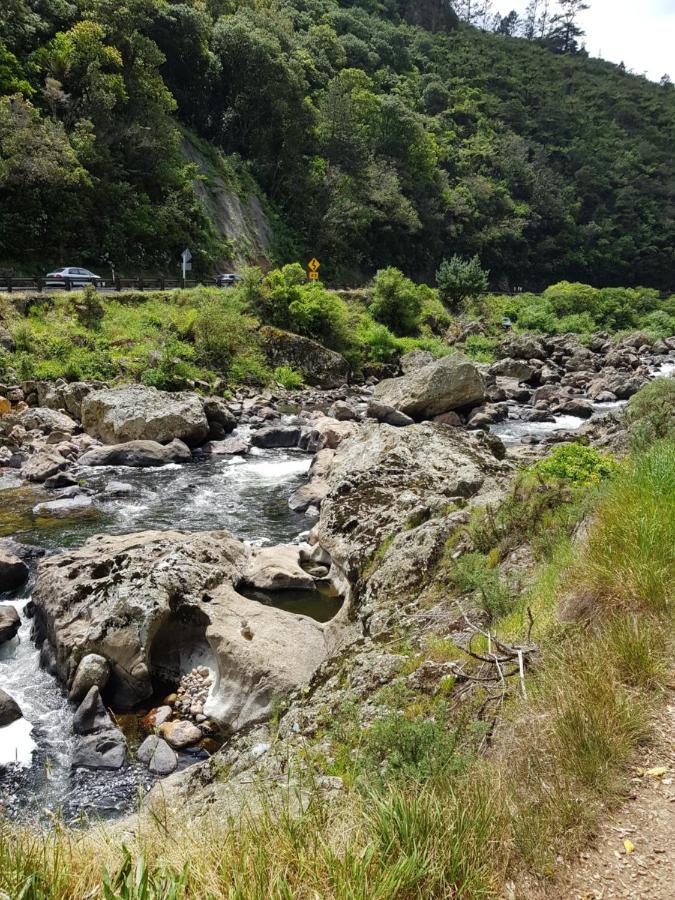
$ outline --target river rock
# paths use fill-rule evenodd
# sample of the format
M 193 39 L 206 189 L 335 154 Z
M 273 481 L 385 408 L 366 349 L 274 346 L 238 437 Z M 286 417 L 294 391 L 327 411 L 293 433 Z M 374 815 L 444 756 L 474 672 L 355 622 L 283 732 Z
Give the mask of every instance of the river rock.
M 206 439 L 210 428 L 199 396 L 188 392 L 172 393 L 141 385 L 126 385 L 92 392 L 82 401 L 82 425 L 88 433 L 108 444 L 115 444 L 137 440 L 151 440 L 165 445 L 177 438 L 192 447 Z
M 237 420 L 235 416 L 229 408 L 223 398 L 215 397 L 202 398 L 202 403 L 204 411 L 209 427 L 209 434 L 208 436 L 210 440 L 221 440 L 225 438 L 227 434 L 233 431 L 237 424 Z
M 203 451 L 212 456 L 225 456 L 246 455 L 249 453 L 251 445 L 248 441 L 240 437 L 231 437 L 221 441 L 211 441 L 202 448 Z
M 75 515 L 90 514 L 95 511 L 91 497 L 83 494 L 78 495 L 41 503 L 34 506 L 32 512 L 36 517 L 47 518 L 66 518 Z
M 269 326 L 263 326 L 259 332 L 263 348 L 271 367 L 289 366 L 300 372 L 308 384 L 326 389 L 336 388 L 348 382 L 350 375 L 350 366 L 346 359 L 336 352 L 328 349 L 313 340 Z
M 8 694 L 4 690 L 0 689 L 0 727 L 4 727 L 13 723 L 22 717 L 22 712 L 17 702 Z
M 328 491 L 328 484 L 327 477 L 336 451 L 327 448 L 317 452 L 314 457 L 308 475 L 308 482 L 293 492 L 288 502 L 291 509 L 297 512 L 304 512 L 311 507 L 319 508 Z
M 413 424 L 414 420 L 409 416 L 401 412 L 400 410 L 371 398 L 368 403 L 367 410 L 367 416 L 375 419 L 380 422 L 397 427 L 404 427 Z
M 260 429 L 252 434 L 251 441 L 252 445 L 261 448 L 292 448 L 297 446 L 301 435 L 301 429 L 297 426 L 270 425 Z
M 10 605 L 0 604 L 0 645 L 13 639 L 18 632 L 21 624 L 21 619 L 15 607 Z
M 72 768 L 109 769 L 116 770 L 123 767 L 127 758 L 127 749 L 126 742 L 122 733 L 118 728 L 84 735 L 80 735 L 76 740 L 71 763 Z
M 373 399 L 399 410 L 415 420 L 427 419 L 451 410 L 481 404 L 485 394 L 484 380 L 476 365 L 461 353 L 453 353 L 400 378 L 386 379 L 375 386 Z
M 56 449 L 44 449 L 31 456 L 23 466 L 22 471 L 23 476 L 30 481 L 39 482 L 43 482 L 55 475 L 68 465 L 68 460 L 63 457 Z
M 593 405 L 590 401 L 580 398 L 574 398 L 566 401 L 559 407 L 558 412 L 567 415 L 584 418 L 589 418 L 593 415 L 594 409 Z
M 420 349 L 415 349 L 401 356 L 399 363 L 401 370 L 404 374 L 408 374 L 434 362 L 434 357 L 431 352 Z
M 356 420 L 358 417 L 356 412 L 350 404 L 344 401 L 339 400 L 332 404 L 328 411 L 329 416 L 339 421 L 347 421 Z
M 169 746 L 167 742 L 158 735 L 153 735 L 148 736 L 140 746 L 137 753 L 137 757 L 139 761 L 148 766 L 149 770 L 154 774 L 161 775 L 167 775 L 174 771 L 177 765 L 177 756 L 173 749 Z
M 115 727 L 103 703 L 97 686 L 92 686 L 81 701 L 74 714 L 72 727 L 75 734 L 83 735 L 106 730 L 113 730 Z
M 24 584 L 28 577 L 29 573 L 29 569 L 25 562 L 6 547 L 0 546 L 0 593 L 8 591 L 14 590 Z
M 192 455 L 189 448 L 182 440 L 176 439 L 165 445 L 153 440 L 134 440 L 123 443 L 96 447 L 89 450 L 80 457 L 78 461 L 81 466 L 117 466 L 140 467 L 157 467 L 172 463 L 181 463 L 190 462 Z
M 247 584 L 255 588 L 262 590 L 314 589 L 314 578 L 302 569 L 299 549 L 297 545 L 277 545 L 273 547 L 252 547 L 248 564 L 244 571 L 244 579 Z
M 499 360 L 491 365 L 489 369 L 490 374 L 496 376 L 502 376 L 510 378 L 515 378 L 519 382 L 528 382 L 533 379 L 535 372 L 534 368 L 521 360 L 507 357 Z
M 132 708 L 153 695 L 156 684 L 176 683 L 197 657 L 214 672 L 214 681 L 204 713 L 231 731 L 268 718 L 279 698 L 307 681 L 326 656 L 325 634 L 320 623 L 245 598 L 235 591 L 250 560 L 250 549 L 225 531 L 187 533 L 167 531 L 114 536 L 102 534 L 89 539 L 82 547 L 44 558 L 39 564 L 34 594 L 36 640 L 50 643 L 59 679 L 71 685 L 80 659 L 90 652 L 106 658 L 112 669 L 105 693 L 115 708 Z
M 110 666 L 105 658 L 97 654 L 92 653 L 84 656 L 80 661 L 69 692 L 69 700 L 77 701 L 88 693 L 93 686 L 102 691 L 108 680 L 110 673 Z
M 512 335 L 503 340 L 498 349 L 498 356 L 501 358 L 511 358 L 521 360 L 545 360 L 547 357 L 547 353 L 543 339 L 538 335 L 530 333 L 522 333 L 524 334 Z
M 311 452 L 316 452 L 325 448 L 334 449 L 338 447 L 342 441 L 356 433 L 360 427 L 355 421 L 340 421 L 327 416 L 321 416 L 304 429 L 300 441 L 300 447 Z
M 322 505 L 317 531 L 317 540 L 333 561 L 333 572 L 345 594 L 355 585 L 357 593 L 362 590 L 362 577 L 382 543 L 400 533 L 415 530 L 413 526 L 431 517 L 442 516 L 451 503 L 474 496 L 491 476 L 501 471 L 504 464 L 497 461 L 481 436 L 459 429 L 430 424 L 415 425 L 402 429 L 386 425 L 365 424 L 359 433 L 338 447 L 331 467 L 328 493 Z M 428 546 L 438 546 L 440 531 L 428 540 Z M 428 560 L 421 556 L 417 566 L 421 571 Z
M 48 434 L 55 431 L 67 435 L 71 435 L 80 429 L 78 423 L 65 414 L 49 408 L 36 407 L 25 409 L 19 416 L 19 423 L 28 430 L 38 430 Z
M 170 719 L 172 715 L 172 708 L 168 705 L 163 705 L 150 710 L 141 720 L 142 727 L 148 731 L 152 731 Z
M 189 721 L 183 720 L 173 721 L 163 723 L 159 729 L 159 733 L 172 748 L 177 749 L 183 749 L 196 743 L 202 739 L 203 734 L 200 728 Z

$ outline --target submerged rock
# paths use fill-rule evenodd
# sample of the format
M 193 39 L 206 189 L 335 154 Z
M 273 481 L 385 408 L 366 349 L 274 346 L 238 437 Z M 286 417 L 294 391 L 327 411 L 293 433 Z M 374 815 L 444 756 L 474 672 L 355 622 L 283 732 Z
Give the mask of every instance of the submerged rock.
M 59 499 L 38 504 L 33 508 L 33 514 L 38 517 L 45 517 L 64 518 L 80 514 L 89 514 L 93 512 L 94 508 L 92 498 L 86 495 L 79 494 L 75 496 Z
M 171 463 L 182 463 L 189 462 L 192 457 L 191 451 L 185 443 L 179 439 L 175 439 L 165 445 L 153 440 L 134 440 L 123 443 L 92 448 L 82 455 L 78 461 L 81 466 L 108 466 L 153 467 L 161 466 Z
M 82 402 L 82 423 L 87 433 L 110 445 L 136 440 L 150 440 L 165 444 L 177 438 L 192 446 L 205 440 L 209 432 L 209 426 L 201 399 L 197 395 L 186 392 L 172 393 L 141 385 L 128 385 L 91 392 Z
M 401 411 L 415 420 L 424 420 L 448 411 L 481 403 L 485 395 L 484 381 L 477 366 L 461 353 L 454 353 L 399 378 L 385 380 L 375 386 L 372 399 Z

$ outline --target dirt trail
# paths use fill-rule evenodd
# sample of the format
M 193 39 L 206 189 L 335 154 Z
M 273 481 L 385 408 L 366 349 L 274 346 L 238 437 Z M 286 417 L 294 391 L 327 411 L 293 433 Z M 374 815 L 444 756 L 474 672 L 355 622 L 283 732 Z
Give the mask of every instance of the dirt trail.
M 668 706 L 656 722 L 653 743 L 642 752 L 634 767 L 633 796 L 612 813 L 601 827 L 596 839 L 568 864 L 563 875 L 543 893 L 519 894 L 519 900 L 528 900 L 535 895 L 542 900 L 614 900 L 619 897 L 634 900 L 672 900 L 675 896 L 675 698 L 670 690 Z

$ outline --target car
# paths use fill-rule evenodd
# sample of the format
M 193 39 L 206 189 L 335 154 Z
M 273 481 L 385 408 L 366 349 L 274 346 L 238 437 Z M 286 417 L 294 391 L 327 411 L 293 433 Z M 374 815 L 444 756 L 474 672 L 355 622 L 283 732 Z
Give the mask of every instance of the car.
M 241 276 L 233 273 L 220 273 L 215 280 L 218 287 L 234 287 L 237 282 L 241 281 Z
M 79 287 L 83 285 L 92 284 L 97 287 L 105 285 L 101 277 L 84 268 L 74 267 L 71 266 L 62 268 L 49 273 L 45 277 L 45 285 L 50 286 Z

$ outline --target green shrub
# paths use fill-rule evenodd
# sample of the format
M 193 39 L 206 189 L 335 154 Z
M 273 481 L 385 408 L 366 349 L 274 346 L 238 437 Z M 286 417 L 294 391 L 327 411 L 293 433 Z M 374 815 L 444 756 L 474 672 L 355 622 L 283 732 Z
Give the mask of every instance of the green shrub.
M 357 333 L 358 338 L 364 345 L 366 358 L 375 362 L 389 362 L 399 354 L 400 348 L 396 338 L 386 326 L 373 321 L 368 317 L 364 316 L 359 326 Z
M 442 336 L 446 331 L 452 322 L 452 318 L 439 298 L 437 292 L 426 285 L 422 284 L 417 286 L 417 292 L 421 302 L 421 309 L 419 317 L 420 327 L 428 329 L 432 334 Z
M 581 444 L 574 443 L 559 445 L 545 458 L 532 466 L 531 471 L 547 479 L 558 479 L 571 482 L 579 486 L 585 486 L 598 483 L 604 478 L 610 475 L 615 471 L 617 464 L 614 458 L 595 449 Z
M 450 309 L 458 309 L 462 304 L 475 299 L 488 290 L 488 284 L 489 272 L 482 269 L 478 255 L 468 260 L 454 254 L 450 259 L 442 262 L 436 274 L 436 281 L 440 298 Z
M 401 335 L 412 334 L 417 329 L 422 308 L 422 298 L 416 285 L 398 269 L 392 267 L 377 271 L 374 281 L 371 304 L 369 310 L 374 320 L 384 325 L 396 334 Z
M 302 374 L 289 366 L 280 366 L 275 369 L 272 376 L 274 380 L 279 383 L 288 390 L 295 390 L 299 389 L 303 386 L 304 382 Z
M 464 352 L 471 358 L 479 362 L 489 363 L 494 362 L 494 351 L 498 343 L 496 339 L 488 337 L 484 335 L 470 335 L 463 343 Z
M 625 418 L 629 428 L 631 443 L 635 449 L 644 449 L 660 438 L 675 438 L 675 378 L 658 378 L 646 385 L 630 398 L 625 414 Z
M 222 299 L 208 299 L 200 306 L 193 324 L 194 339 L 198 358 L 204 363 L 222 372 L 226 373 L 237 355 L 253 352 L 257 345 L 257 323 L 254 319 L 243 314 L 239 305 L 225 295 Z
M 491 622 L 505 615 L 512 609 L 515 599 L 513 590 L 500 576 L 498 569 L 490 567 L 488 559 L 482 553 L 471 553 L 462 555 L 455 563 L 451 575 L 454 584 L 460 591 L 475 594 L 483 610 Z

